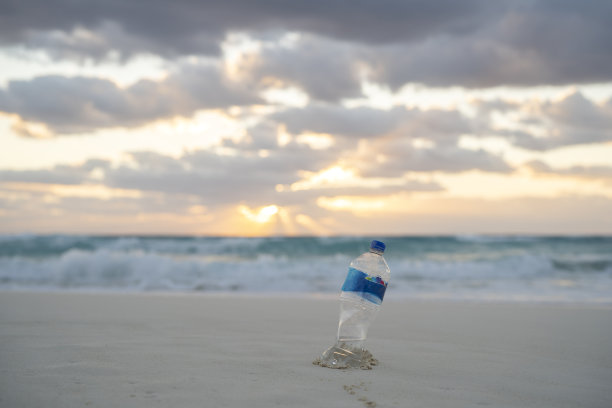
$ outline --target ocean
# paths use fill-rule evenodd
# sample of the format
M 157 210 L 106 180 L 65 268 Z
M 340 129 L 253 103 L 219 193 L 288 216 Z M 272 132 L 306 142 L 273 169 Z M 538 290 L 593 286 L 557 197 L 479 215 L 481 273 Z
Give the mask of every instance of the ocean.
M 336 296 L 342 284 L 350 261 L 367 250 L 371 239 L 381 239 L 387 246 L 385 257 L 391 269 L 391 280 L 384 299 L 430 299 L 486 301 L 612 303 L 612 237 L 467 236 L 347 237 L 272 237 L 262 238 L 47 235 L 0 235 L 0 290 L 148 292 L 233 293 L 265 295 L 291 294 Z

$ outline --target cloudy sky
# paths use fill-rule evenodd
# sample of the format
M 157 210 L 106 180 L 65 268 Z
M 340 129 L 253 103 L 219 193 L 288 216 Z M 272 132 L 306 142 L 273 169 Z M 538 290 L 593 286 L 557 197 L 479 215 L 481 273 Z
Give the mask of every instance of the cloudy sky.
M 612 1 L 463 0 L 269 1 L 237 0 L 214 1 L 0 0 L 0 233 L 115 233 L 241 235 L 432 234 L 612 234 Z

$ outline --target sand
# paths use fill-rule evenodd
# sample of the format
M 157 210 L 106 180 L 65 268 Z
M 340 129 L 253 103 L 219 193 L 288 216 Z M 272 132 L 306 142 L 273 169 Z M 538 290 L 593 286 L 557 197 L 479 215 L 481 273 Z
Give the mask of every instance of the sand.
M 312 365 L 313 359 L 334 342 L 338 308 L 336 300 L 298 297 L 270 297 L 201 295 L 32 293 L 2 292 L 0 296 L 0 407 L 8 407 L 312 407 L 570 407 L 612 407 L 612 309 L 608 306 L 511 304 L 484 304 L 402 301 L 386 301 L 371 329 L 367 347 L 380 362 L 371 370 L 334 370 Z

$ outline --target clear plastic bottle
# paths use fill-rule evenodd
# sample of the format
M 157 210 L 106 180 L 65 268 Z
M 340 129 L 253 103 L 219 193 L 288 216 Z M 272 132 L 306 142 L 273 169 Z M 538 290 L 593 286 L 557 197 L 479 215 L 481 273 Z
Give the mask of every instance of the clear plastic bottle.
M 319 359 L 315 360 L 316 364 L 332 368 L 341 368 L 354 367 L 369 368 L 377 362 L 364 347 L 369 327 L 379 311 L 390 276 L 390 270 L 383 256 L 385 244 L 376 240 L 371 242 L 370 251 L 361 255 L 350 263 L 348 273 L 342 288 L 340 299 L 340 316 L 336 344 L 325 351 Z

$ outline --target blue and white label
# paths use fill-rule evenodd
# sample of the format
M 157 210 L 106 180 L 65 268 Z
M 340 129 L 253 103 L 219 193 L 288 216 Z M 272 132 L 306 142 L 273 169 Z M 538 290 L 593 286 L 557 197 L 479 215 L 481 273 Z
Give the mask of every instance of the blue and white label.
M 388 284 L 378 277 L 372 277 L 365 273 L 354 268 L 350 267 L 348 274 L 342 287 L 342 291 L 347 292 L 354 292 L 359 294 L 363 298 L 376 304 L 381 304 L 382 302 L 387 285 Z

